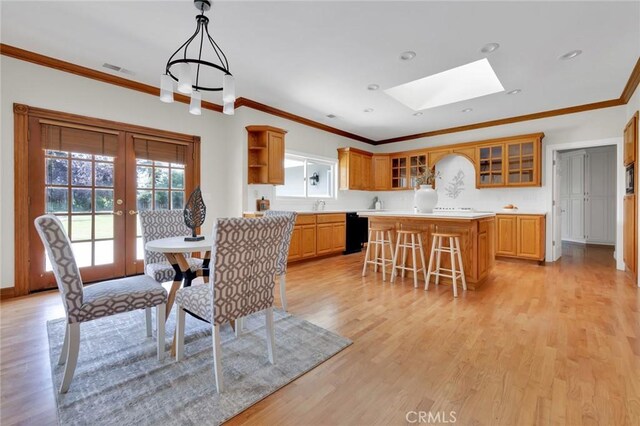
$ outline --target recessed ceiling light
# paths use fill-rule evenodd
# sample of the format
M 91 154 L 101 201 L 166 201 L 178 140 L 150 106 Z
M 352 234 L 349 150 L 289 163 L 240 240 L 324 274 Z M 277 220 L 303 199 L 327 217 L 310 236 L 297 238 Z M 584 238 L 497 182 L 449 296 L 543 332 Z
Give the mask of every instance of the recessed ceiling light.
M 414 51 L 405 51 L 400 55 L 400 59 L 405 61 L 412 60 L 414 57 L 415 59 L 416 54 Z
M 491 53 L 498 49 L 501 46 L 497 43 L 488 43 L 481 48 L 481 52 L 484 53 Z
M 377 84 L 369 84 L 367 87 L 367 89 L 371 91 L 375 91 L 379 89 L 381 87 Z
M 466 113 L 471 112 L 474 110 L 471 108 L 466 108 L 461 111 L 461 112 Z
M 521 93 L 521 89 L 513 89 L 515 90 L 508 91 L 507 94 L 509 95 L 513 95 Z
M 560 59 L 565 60 L 572 59 L 578 56 L 582 53 L 582 50 L 573 50 L 561 56 Z
M 483 59 L 387 89 L 383 91 L 414 111 L 414 112 L 467 100 L 504 91 L 504 89 L 487 58 Z
M 368 113 L 372 112 L 375 110 L 372 108 L 367 108 L 363 110 L 365 111 L 363 112 Z
M 105 68 L 118 72 L 130 75 L 135 75 L 135 72 L 132 71 L 119 66 L 108 63 L 104 63 L 102 66 Z
M 420 116 L 424 114 L 421 112 L 417 112 L 412 115 L 416 116 Z
M 325 116 L 332 119 L 337 117 L 335 116 L 337 115 L 332 114 L 328 114 Z

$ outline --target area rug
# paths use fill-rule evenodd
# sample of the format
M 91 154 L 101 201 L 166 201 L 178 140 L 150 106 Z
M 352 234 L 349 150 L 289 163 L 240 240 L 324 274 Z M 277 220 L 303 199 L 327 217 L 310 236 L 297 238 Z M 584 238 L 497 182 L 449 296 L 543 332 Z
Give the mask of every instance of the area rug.
M 212 366 L 212 342 L 210 326 L 187 315 L 185 335 L 185 358 L 179 362 L 170 357 L 169 349 L 175 327 L 174 314 L 167 323 L 167 357 L 161 364 L 156 360 L 155 339 L 145 337 L 144 311 L 127 313 L 82 324 L 80 354 L 74 378 L 67 394 L 57 394 L 65 367 L 57 364 L 64 336 L 64 318 L 47 322 L 53 384 L 57 399 L 58 421 L 61 425 L 87 424 L 94 425 L 116 424 L 138 425 L 149 424 L 176 425 L 180 424 L 217 425 L 234 416 L 325 361 L 351 344 L 349 340 L 292 315 L 275 310 L 276 358 L 275 365 L 268 363 L 264 321 L 264 314 L 258 313 L 246 319 L 244 333 L 237 339 L 229 325 L 221 327 L 222 355 L 225 389 L 221 395 L 216 392 Z

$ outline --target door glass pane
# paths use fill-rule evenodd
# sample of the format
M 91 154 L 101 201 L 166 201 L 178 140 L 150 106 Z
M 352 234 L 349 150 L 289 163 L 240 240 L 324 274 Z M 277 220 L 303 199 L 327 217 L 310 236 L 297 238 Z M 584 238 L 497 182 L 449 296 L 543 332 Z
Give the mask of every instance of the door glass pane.
M 92 189 L 82 189 L 72 188 L 72 212 L 77 213 L 92 212 Z
M 102 187 L 113 187 L 114 181 L 114 165 L 109 163 L 96 163 L 95 178 L 95 186 Z
M 152 188 L 152 167 L 138 166 L 137 169 L 137 188 Z M 142 160 L 137 160 L 140 161 Z
M 46 174 L 45 183 L 48 185 L 68 185 L 68 159 L 48 158 L 46 160 Z
M 172 196 L 171 207 L 173 209 L 183 209 L 184 207 L 184 192 L 182 191 L 173 191 L 171 192 Z
M 136 240 L 136 259 L 139 260 L 143 260 L 144 258 L 144 249 L 142 239 L 142 237 L 138 237 Z
M 148 190 L 137 190 L 137 211 L 147 210 L 151 210 L 152 207 L 151 203 L 152 199 L 152 192 Z
M 68 211 L 68 192 L 67 188 L 46 188 L 45 199 L 46 197 L 46 213 L 58 213 L 60 212 L 65 213 Z
M 169 191 L 164 191 L 156 190 L 155 193 L 155 203 L 154 208 L 157 209 L 169 209 Z
M 114 196 L 113 189 L 95 189 L 95 212 L 113 212 L 114 202 Z
M 155 168 L 155 188 L 160 188 L 162 189 L 169 188 L 169 169 L 163 168 Z
M 71 178 L 71 182 L 73 186 L 92 186 L 92 163 L 88 161 L 73 160 L 72 163 Z
M 80 242 L 78 243 L 72 243 L 72 248 L 78 267 L 84 267 L 92 265 L 92 242 Z
M 95 265 L 100 265 L 113 263 L 114 259 L 114 240 L 106 240 L 104 241 L 95 241 Z
M 184 169 L 180 169 L 176 170 L 174 168 L 171 172 L 171 187 L 174 189 L 184 189 Z
M 95 215 L 95 239 L 110 239 L 114 237 L 114 216 L 110 214 L 104 215 Z
M 71 218 L 71 240 L 74 241 L 91 240 L 92 236 L 92 231 L 93 219 L 91 215 L 73 215 Z

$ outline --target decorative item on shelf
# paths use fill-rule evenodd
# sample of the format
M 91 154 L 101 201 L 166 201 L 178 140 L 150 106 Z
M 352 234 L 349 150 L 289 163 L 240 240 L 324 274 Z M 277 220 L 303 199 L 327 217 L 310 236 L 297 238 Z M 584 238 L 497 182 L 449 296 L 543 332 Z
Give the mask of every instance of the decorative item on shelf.
M 438 200 L 438 195 L 434 188 L 435 180 L 440 178 L 440 173 L 431 168 L 427 167 L 424 172 L 417 177 L 416 182 L 419 187 L 414 190 L 414 206 L 419 213 L 431 213 L 436 205 Z
M 167 103 L 173 102 L 173 81 L 178 82 L 177 88 L 178 92 L 190 95 L 191 99 L 189 110 L 193 115 L 201 115 L 201 91 L 222 91 L 223 113 L 229 115 L 234 115 L 235 91 L 234 78 L 229 69 L 228 61 L 223 51 L 210 35 L 208 28 L 209 19 L 203 14 L 211 8 L 211 0 L 194 0 L 194 6 L 201 12 L 196 17 L 197 26 L 194 34 L 171 55 L 166 65 L 165 72 L 161 77 L 161 83 L 160 100 Z M 210 72 L 219 72 L 223 74 L 222 83 L 219 87 L 201 84 L 200 71 L 203 71 L 203 81 L 211 81 L 211 77 L 204 75 Z M 193 40 L 197 40 L 191 53 L 187 52 Z M 196 72 L 191 68 L 193 64 Z
M 204 240 L 205 236 L 198 236 L 196 233 L 196 228 L 200 227 L 204 222 L 206 214 L 206 207 L 203 200 L 199 185 L 191 194 L 183 212 L 186 226 L 192 230 L 192 237 L 185 237 L 184 241 L 199 241 Z
M 516 205 L 512 204 L 508 204 L 504 206 L 503 205 L 503 210 L 508 212 L 513 211 L 517 211 L 518 209 L 518 207 Z
M 270 202 L 269 200 L 264 198 L 264 196 L 260 198 L 262 199 L 257 200 L 257 211 L 265 211 L 270 209 Z
M 317 172 L 314 172 L 309 179 L 312 186 L 317 186 L 319 182 L 320 178 L 320 177 Z

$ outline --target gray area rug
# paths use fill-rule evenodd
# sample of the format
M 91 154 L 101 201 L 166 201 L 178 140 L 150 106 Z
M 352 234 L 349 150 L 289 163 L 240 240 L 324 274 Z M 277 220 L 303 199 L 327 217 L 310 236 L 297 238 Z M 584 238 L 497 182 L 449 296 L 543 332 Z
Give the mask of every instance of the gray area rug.
M 225 389 L 221 395 L 216 392 L 213 371 L 212 343 L 210 326 L 187 315 L 185 334 L 185 358 L 179 362 L 170 357 L 169 350 L 175 327 L 175 315 L 171 315 L 167 324 L 167 357 L 161 364 L 156 360 L 155 340 L 145 336 L 144 311 L 132 312 L 81 324 L 80 354 L 74 378 L 67 394 L 57 394 L 65 367 L 57 364 L 64 336 L 64 318 L 47 322 L 52 375 L 58 410 L 58 422 L 63 425 L 73 424 L 94 425 L 115 424 L 124 425 L 157 424 L 167 425 L 180 424 L 217 425 L 236 415 L 336 354 L 351 344 L 349 340 L 292 315 L 275 310 L 276 364 L 268 363 L 263 313 L 246 318 L 244 334 L 237 340 L 229 325 L 221 326 L 223 372 Z

